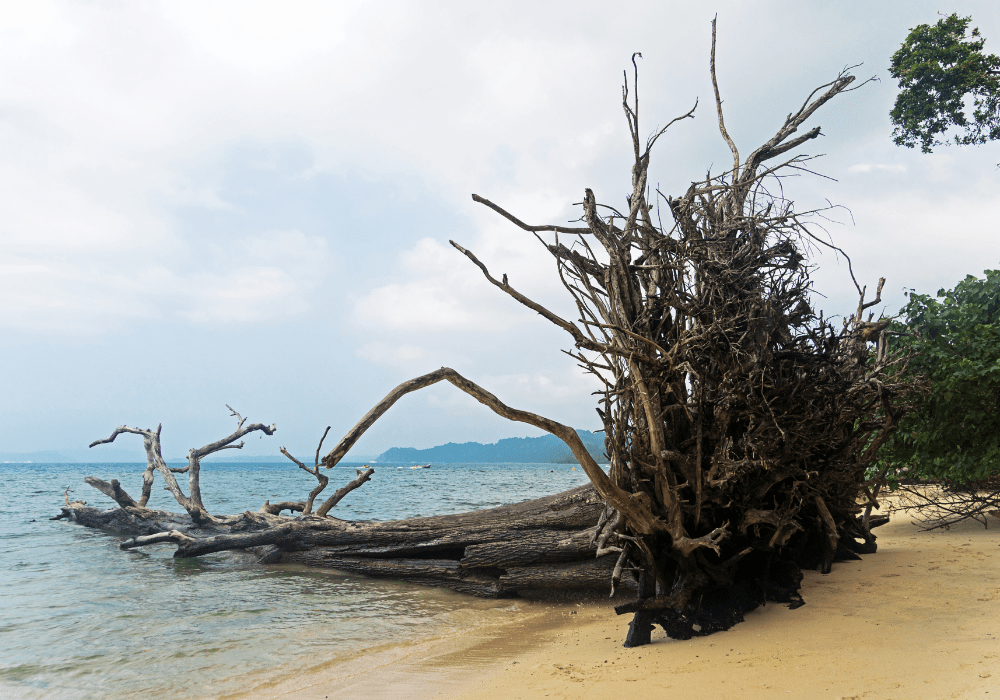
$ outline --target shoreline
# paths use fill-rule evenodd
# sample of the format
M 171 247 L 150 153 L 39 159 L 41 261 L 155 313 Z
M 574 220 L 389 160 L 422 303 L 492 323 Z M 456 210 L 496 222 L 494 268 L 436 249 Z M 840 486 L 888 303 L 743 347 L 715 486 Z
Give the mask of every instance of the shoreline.
M 241 692 L 209 697 L 220 700 L 309 700 L 346 697 L 358 699 L 451 697 L 458 692 L 473 688 L 483 675 L 500 669 L 505 664 L 515 664 L 527 652 L 545 647 L 580 619 L 614 617 L 613 606 L 629 597 L 605 600 L 588 593 L 579 595 L 497 600 L 471 599 L 469 608 L 430 635 L 398 642 L 393 641 L 360 650 L 355 654 L 317 663 L 305 672 L 279 671 L 269 679 Z
M 589 700 L 661 693 L 717 698 L 929 699 L 946 698 L 1000 698 L 1000 541 L 1000 520 L 989 530 L 972 521 L 941 531 L 921 532 L 908 513 L 896 511 L 891 522 L 879 529 L 879 551 L 858 561 L 838 562 L 829 576 L 806 570 L 802 590 L 806 605 L 794 611 L 773 603 L 748 613 L 745 620 L 728 631 L 686 641 L 671 640 L 657 627 L 650 645 L 629 650 L 622 647 L 630 616 L 615 616 L 612 601 L 600 598 L 512 600 L 464 626 L 452 624 L 438 636 L 408 644 L 384 645 L 335 664 L 229 696 L 234 700 L 313 700 L 319 698 L 447 698 L 469 700 L 504 697 L 532 700 L 585 697 Z

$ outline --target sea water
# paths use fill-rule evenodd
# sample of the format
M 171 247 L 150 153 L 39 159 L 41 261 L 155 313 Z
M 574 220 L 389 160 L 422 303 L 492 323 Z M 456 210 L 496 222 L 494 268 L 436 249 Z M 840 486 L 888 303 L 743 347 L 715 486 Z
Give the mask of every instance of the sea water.
M 362 653 L 365 648 L 414 639 L 460 623 L 483 602 L 450 591 L 303 567 L 261 565 L 245 554 L 230 551 L 193 559 L 174 559 L 169 545 L 121 551 L 119 537 L 64 521 L 49 521 L 63 503 L 63 490 L 72 487 L 71 500 L 82 499 L 97 507 L 113 507 L 114 503 L 82 482 L 85 475 L 118 480 L 131 495 L 139 496 L 143 464 L 0 464 L 0 576 L 0 699 L 196 698 L 225 696 L 269 678 L 278 670 L 286 674 Z M 379 464 L 371 481 L 347 496 L 332 513 L 344 519 L 385 520 L 477 510 L 544 496 L 587 483 L 581 468 L 558 464 L 453 464 L 413 470 L 407 465 Z M 205 462 L 201 474 L 203 497 L 209 512 L 227 514 L 258 510 L 265 500 L 302 500 L 316 481 L 292 464 L 234 464 Z M 149 507 L 181 511 L 158 477 Z M 330 469 L 330 493 L 356 476 L 352 464 Z

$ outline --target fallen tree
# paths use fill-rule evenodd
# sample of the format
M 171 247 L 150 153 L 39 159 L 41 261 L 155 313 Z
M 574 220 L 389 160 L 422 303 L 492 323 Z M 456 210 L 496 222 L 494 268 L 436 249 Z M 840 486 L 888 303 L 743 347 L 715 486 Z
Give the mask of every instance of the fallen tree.
M 816 567 L 828 574 L 835 560 L 875 551 L 877 492 L 865 478 L 879 450 L 907 410 L 906 355 L 892 351 L 886 341 L 887 322 L 864 312 L 881 301 L 882 279 L 871 301 L 860 286 L 858 309 L 837 328 L 811 306 L 808 255 L 816 245 L 830 245 L 809 225 L 821 211 L 797 212 L 781 191 L 781 177 L 804 170 L 810 157 L 788 153 L 820 135 L 819 126 L 798 135 L 798 130 L 824 103 L 851 89 L 854 77 L 845 73 L 814 91 L 769 140 L 744 159 L 726 130 L 715 72 L 714 22 L 711 70 L 720 133 L 733 154 L 732 168 L 692 184 L 681 197 L 667 197 L 649 185 L 650 152 L 668 127 L 693 115 L 693 109 L 641 141 L 638 98 L 625 82 L 623 104 L 632 140 L 631 192 L 622 211 L 598 202 L 593 190 L 585 189 L 581 226 L 531 225 L 477 194 L 472 198 L 538 238 L 555 259 L 561 280 L 577 305 L 577 322 L 562 318 L 494 276 L 472 252 L 453 242 L 491 284 L 569 333 L 575 346 L 570 354 L 602 383 L 598 412 L 603 422 L 610 473 L 600 469 L 572 428 L 508 405 L 447 367 L 405 382 L 379 403 L 321 460 L 322 440 L 312 468 L 294 460 L 320 482 L 306 501 L 264 505 L 263 512 L 231 517 L 211 516 L 195 496 L 198 469 L 190 463 L 191 496 L 169 486 L 188 517 L 148 511 L 113 483 L 102 489 L 120 508 L 103 514 L 68 499 L 61 516 L 133 535 L 122 548 L 172 543 L 181 557 L 229 549 L 250 549 L 266 561 L 291 561 L 442 585 L 482 595 L 509 595 L 531 587 L 635 585 L 637 597 L 616 610 L 634 614 L 626 645 L 648 643 L 653 623 L 680 639 L 727 629 L 765 599 L 800 605 L 801 567 Z M 336 494 L 312 512 L 313 501 L 328 483 L 319 468 L 335 467 L 365 431 L 402 396 L 445 379 L 505 418 L 534 425 L 564 440 L 590 479 L 590 487 L 503 509 L 387 523 L 351 523 L 330 517 Z M 150 457 L 146 473 L 174 479 L 161 458 Z M 158 432 L 119 428 L 138 433 L 158 450 Z M 357 488 L 372 474 L 362 471 L 348 487 Z
M 584 486 L 567 492 L 523 503 L 471 513 L 417 518 L 393 522 L 351 522 L 329 517 L 307 516 L 293 519 L 262 512 L 216 517 L 210 526 L 194 526 L 189 517 L 161 510 L 126 508 L 103 510 L 86 506 L 83 502 L 67 502 L 61 515 L 86 526 L 133 535 L 119 545 L 123 550 L 159 544 L 175 544 L 177 557 L 191 557 L 235 549 L 250 551 L 266 564 L 292 563 L 351 572 L 374 577 L 387 577 L 425 585 L 442 586 L 481 597 L 508 597 L 531 589 L 606 589 L 615 564 L 615 557 L 594 558 L 595 525 L 605 507 L 592 487 Z M 371 470 L 364 471 L 358 479 L 368 479 Z
M 147 457 L 140 500 L 133 499 L 116 479 L 108 482 L 88 476 L 84 481 L 115 501 L 119 507 L 103 510 L 66 497 L 58 518 L 128 536 L 120 545 L 123 550 L 162 544 L 176 545 L 175 557 L 194 557 L 229 550 L 248 550 L 265 563 L 295 563 L 446 587 L 484 597 L 514 596 L 520 591 L 543 588 L 606 588 L 611 577 L 622 578 L 610 551 L 601 551 L 600 526 L 607 506 L 591 485 L 540 499 L 471 513 L 417 518 L 392 522 L 348 522 L 327 515 L 345 495 L 369 481 L 375 469 L 357 470 L 357 477 L 328 497 L 314 513 L 313 503 L 329 482 L 320 469 L 323 464 L 336 465 L 363 433 L 403 395 L 445 379 L 507 417 L 547 428 L 567 441 L 577 456 L 588 455 L 590 470 L 604 476 L 573 429 L 509 406 L 447 367 L 432 373 L 400 385 L 365 416 L 321 462 L 319 457 L 326 432 L 321 440 L 311 469 L 281 447 L 281 451 L 300 468 L 317 477 L 318 484 L 304 501 L 265 502 L 259 511 L 232 515 L 209 514 L 200 496 L 200 459 L 216 451 L 243 447 L 236 440 L 253 431 L 274 434 L 276 426 L 249 425 L 234 411 L 240 423 L 232 435 L 189 452 L 189 466 L 172 468 L 162 459 L 160 431 L 121 426 L 107 439 L 95 441 L 91 446 L 112 442 L 123 433 L 142 435 Z M 186 515 L 146 507 L 156 473 L 160 474 Z M 176 480 L 175 473 L 188 473 L 190 495 L 186 495 Z M 281 516 L 282 511 L 299 512 L 299 517 Z

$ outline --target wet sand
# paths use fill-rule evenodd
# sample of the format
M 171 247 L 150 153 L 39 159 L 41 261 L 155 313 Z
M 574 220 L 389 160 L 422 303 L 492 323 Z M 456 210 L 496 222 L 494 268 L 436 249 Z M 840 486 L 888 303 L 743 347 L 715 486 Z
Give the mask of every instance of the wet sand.
M 838 562 L 829 576 L 806 571 L 802 592 L 807 604 L 795 611 L 774 603 L 748 614 L 746 621 L 726 632 L 687 641 L 670 640 L 657 627 L 653 644 L 633 650 L 622 647 L 628 616 L 616 617 L 607 601 L 512 601 L 510 607 L 469 619 L 470 625 L 412 645 L 389 646 L 233 697 L 308 700 L 316 698 L 450 698 L 468 700 L 503 697 L 530 700 L 586 697 L 590 700 L 642 697 L 879 699 L 1000 698 L 1000 519 L 987 530 L 977 523 L 965 523 L 948 531 L 922 532 L 905 514 L 895 513 L 891 523 L 879 529 L 879 552 L 859 562 Z
M 310 700 L 348 697 L 352 700 L 410 699 L 454 696 L 458 692 L 475 687 L 485 674 L 502 670 L 505 664 L 514 664 L 527 653 L 543 649 L 581 619 L 614 618 L 613 603 L 592 594 L 531 598 L 529 599 L 491 601 L 469 598 L 470 608 L 453 613 L 436 636 L 400 643 L 390 641 L 378 647 L 366 649 L 351 657 L 318 662 L 308 673 L 276 673 L 271 680 L 241 693 L 222 696 L 225 700 Z M 629 600 L 624 596 L 614 602 Z

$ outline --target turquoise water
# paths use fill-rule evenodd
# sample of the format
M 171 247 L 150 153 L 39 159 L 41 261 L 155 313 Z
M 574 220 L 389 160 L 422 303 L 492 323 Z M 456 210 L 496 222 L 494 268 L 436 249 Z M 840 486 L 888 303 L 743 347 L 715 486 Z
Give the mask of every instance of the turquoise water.
M 358 653 L 366 647 L 406 641 L 461 622 L 467 612 L 489 604 L 448 591 L 338 573 L 283 566 L 262 566 L 240 553 L 222 553 L 193 560 L 173 559 L 170 545 L 122 552 L 115 536 L 48 518 L 58 513 L 66 486 L 91 505 L 115 505 L 82 482 L 84 475 L 119 479 L 126 490 L 137 496 L 144 464 L 0 464 L 0 565 L 4 574 L 0 605 L 0 698 L 176 698 L 221 697 L 280 672 L 287 673 Z M 545 464 L 437 465 L 423 471 L 378 464 L 372 481 L 345 497 L 333 514 L 346 519 L 381 520 L 469 511 L 539 497 L 582 485 L 587 479 L 578 466 Z M 315 485 L 310 476 L 291 465 L 204 463 L 201 474 L 206 508 L 217 514 L 257 510 L 265 500 L 299 500 Z M 150 507 L 180 510 L 157 478 Z M 330 491 L 354 477 L 353 464 L 330 470 Z

